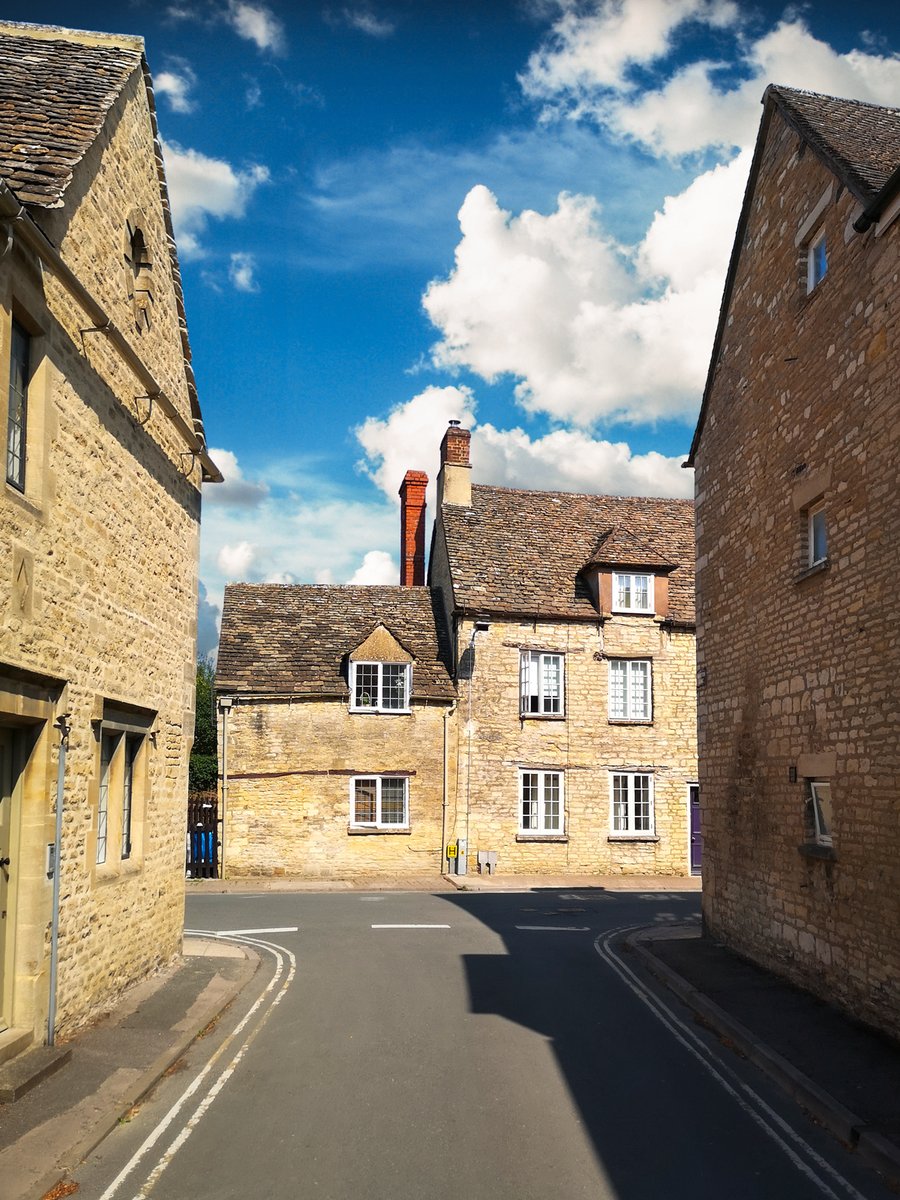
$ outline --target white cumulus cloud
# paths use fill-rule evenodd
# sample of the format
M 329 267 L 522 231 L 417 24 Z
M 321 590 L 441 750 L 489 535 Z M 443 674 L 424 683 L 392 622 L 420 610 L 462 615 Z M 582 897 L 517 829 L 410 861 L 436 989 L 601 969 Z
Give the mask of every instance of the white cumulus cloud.
M 196 104 L 191 93 L 196 84 L 196 74 L 186 61 L 178 59 L 171 60 L 167 68 L 154 77 L 154 92 L 165 97 L 173 111 L 184 114 L 194 111 Z
M 519 80 L 527 96 L 543 103 L 545 120 L 563 114 L 575 119 L 591 119 L 616 135 L 633 139 L 652 152 L 675 157 L 714 147 L 723 149 L 748 146 L 759 124 L 761 94 L 769 82 L 892 105 L 900 89 L 900 56 L 855 49 L 841 53 L 814 36 L 806 22 L 792 12 L 759 37 L 750 36 L 747 13 L 729 0 L 595 0 L 583 7 L 559 0 L 560 13 L 544 43 L 531 57 Z M 730 32 L 733 39 L 727 61 L 696 59 L 665 71 L 677 38 L 690 34 L 692 28 Z M 637 68 L 653 68 L 664 76 L 659 86 L 649 88 Z
M 230 255 L 229 268 L 229 278 L 236 290 L 250 293 L 259 292 L 259 286 L 255 277 L 256 263 L 255 256 L 247 252 L 235 252 Z
M 389 553 L 379 550 L 374 550 L 366 553 L 361 565 L 347 582 L 351 584 L 374 585 L 394 585 L 399 583 L 399 567 Z
M 209 452 L 212 460 L 219 468 L 224 478 L 222 483 L 211 484 L 204 488 L 203 499 L 204 508 L 209 505 L 237 508 L 256 508 L 265 500 L 269 493 L 269 489 L 265 484 L 246 479 L 236 456 L 233 452 L 226 449 L 211 448 Z
M 546 216 L 529 210 L 516 217 L 501 209 L 495 197 L 482 185 L 471 190 L 460 212 L 461 238 L 450 277 L 430 283 L 422 304 L 442 336 L 432 351 L 436 366 L 468 368 L 489 381 L 506 374 L 517 379 L 516 397 L 526 409 L 586 427 L 604 419 L 643 422 L 693 414 L 705 372 L 737 210 L 747 168 L 744 159 L 701 176 L 680 196 L 668 199 L 639 247 L 621 247 L 603 230 L 597 205 L 591 198 L 561 195 L 556 211 Z
M 286 43 L 283 24 L 267 5 L 250 3 L 246 0 L 230 0 L 225 15 L 228 23 L 240 37 L 253 42 L 259 50 L 268 50 L 278 54 L 285 53 Z
M 221 572 L 230 580 L 241 580 L 246 574 L 256 558 L 256 547 L 248 541 L 242 541 L 235 545 L 222 545 L 218 551 L 216 561 Z
M 243 217 L 250 201 L 258 187 L 268 182 L 270 175 L 268 168 L 260 164 L 252 164 L 243 169 L 237 169 L 225 160 L 210 157 L 194 149 L 184 148 L 173 142 L 167 142 L 164 147 L 167 180 L 171 197 L 173 218 L 180 252 L 186 256 L 198 256 L 203 253 L 201 237 L 210 217 L 221 219 Z

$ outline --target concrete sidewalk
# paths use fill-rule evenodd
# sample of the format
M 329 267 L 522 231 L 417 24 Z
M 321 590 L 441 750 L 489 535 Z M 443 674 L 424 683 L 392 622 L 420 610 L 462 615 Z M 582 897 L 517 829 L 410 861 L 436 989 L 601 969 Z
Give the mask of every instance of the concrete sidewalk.
M 833 1134 L 900 1190 L 900 1046 L 855 1022 L 821 1000 L 736 955 L 702 934 L 695 925 L 638 933 L 628 940 L 652 972 L 685 1002 L 731 1048 L 752 1061 Z
M 48 1052 L 41 1046 L 0 1067 L 0 1082 L 20 1092 L 17 1101 L 0 1106 L 0 1194 L 4 1200 L 41 1200 L 77 1166 L 180 1058 L 200 1033 L 217 1018 L 253 976 L 260 962 L 256 955 L 237 946 L 205 939 L 185 939 L 183 958 L 127 991 L 115 1009 L 76 1035 L 63 1049 L 69 1061 L 49 1077 L 41 1077 L 41 1060 Z
M 624 892 L 701 892 L 700 876 L 572 875 L 483 874 L 473 871 L 464 875 L 423 873 L 391 879 L 379 876 L 321 880 L 299 879 L 287 876 L 256 876 L 233 879 L 207 879 L 187 880 L 186 895 L 298 892 L 410 891 L 436 893 L 458 891 L 514 892 L 540 890 L 575 890 L 588 888 Z

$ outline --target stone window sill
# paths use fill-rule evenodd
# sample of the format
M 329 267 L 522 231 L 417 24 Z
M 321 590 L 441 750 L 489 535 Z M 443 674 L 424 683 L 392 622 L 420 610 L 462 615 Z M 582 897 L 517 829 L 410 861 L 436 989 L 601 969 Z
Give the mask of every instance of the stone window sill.
M 566 721 L 566 714 L 554 714 L 534 713 L 520 712 L 520 720 L 525 721 Z
M 118 862 L 97 864 L 94 871 L 94 882 L 98 885 L 104 885 L 114 883 L 121 880 L 139 875 L 142 870 L 142 862 L 132 857 Z
M 610 843 L 658 843 L 660 839 L 659 835 L 643 834 L 610 834 L 606 840 Z
M 799 572 L 795 579 L 795 584 L 800 584 L 809 579 L 827 572 L 830 565 L 828 558 Z
M 564 834 L 560 835 L 523 833 L 519 832 L 516 836 L 517 843 L 546 843 L 567 844 L 569 840 L 568 836 Z
M 354 827 L 350 826 L 347 831 L 349 836 L 409 836 L 411 832 L 410 827 L 396 828 L 374 827 Z
M 822 843 L 809 842 L 798 845 L 798 851 L 803 857 L 828 861 L 837 861 L 837 856 L 834 850 L 833 846 Z
M 644 718 L 615 718 L 611 717 L 607 719 L 609 725 L 624 726 L 632 725 L 643 726 L 653 726 L 653 720 Z

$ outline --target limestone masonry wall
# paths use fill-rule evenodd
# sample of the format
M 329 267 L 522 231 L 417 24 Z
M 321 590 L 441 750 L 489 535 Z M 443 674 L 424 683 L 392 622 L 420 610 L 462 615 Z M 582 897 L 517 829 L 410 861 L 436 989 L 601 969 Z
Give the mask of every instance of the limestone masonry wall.
M 900 300 L 900 229 L 896 222 L 880 236 L 854 236 L 847 226 L 857 203 L 776 113 L 769 132 L 740 259 L 722 350 L 697 458 L 699 728 L 704 832 L 704 917 L 710 933 L 886 1030 L 900 1036 L 900 831 L 897 785 L 900 774 L 900 647 L 895 620 L 900 548 L 897 502 L 900 444 L 898 304 Z M 811 777 L 831 781 L 833 804 L 833 847 L 812 847 L 807 800 Z M 825 228 L 828 273 L 808 296 L 802 225 L 830 188 L 830 198 L 810 234 Z M 808 506 L 820 499 L 826 504 L 827 564 L 807 572 Z
M 68 712 L 71 729 L 65 784 L 60 941 L 58 1029 L 67 1031 L 179 949 L 182 924 L 187 763 L 192 731 L 199 506 L 199 473 L 163 414 L 151 406 L 102 333 L 84 333 L 85 315 L 49 271 L 44 273 L 19 246 L 0 263 L 0 376 L 9 379 L 11 315 L 33 334 L 25 495 L 6 484 L 0 509 L 0 571 L 7 584 L 0 640 L 0 723 L 14 730 L 22 769 L 15 800 L 15 868 L 10 892 L 16 939 L 6 938 L 6 1015 L 16 1025 L 32 1025 L 40 1036 L 47 1011 L 51 888 L 44 858 L 53 833 L 58 736 L 51 726 L 57 715 Z M 146 92 L 138 72 L 115 106 L 96 146 L 78 168 L 63 210 L 37 216 L 72 268 L 108 310 L 188 419 L 190 415 L 171 269 L 160 202 Z M 112 707 L 147 727 L 135 773 L 132 857 L 121 857 L 121 814 L 112 813 L 107 864 L 96 864 L 101 721 Z M 137 333 L 122 266 L 125 222 L 139 210 L 154 263 L 152 328 Z

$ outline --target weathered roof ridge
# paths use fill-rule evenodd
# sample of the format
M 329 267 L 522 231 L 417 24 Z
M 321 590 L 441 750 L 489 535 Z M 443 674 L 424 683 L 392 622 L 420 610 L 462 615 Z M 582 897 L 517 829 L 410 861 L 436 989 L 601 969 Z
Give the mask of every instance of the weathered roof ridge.
M 118 46 L 144 53 L 145 45 L 143 37 L 132 34 L 92 31 L 40 23 L 20 22 L 0 19 L 0 33 L 25 36 L 41 40 L 59 40 L 97 46 Z
M 499 485 L 473 484 L 472 491 L 506 493 L 531 498 L 542 496 L 553 498 L 585 499 L 593 501 L 626 502 L 640 503 L 640 502 L 681 504 L 693 507 L 695 501 L 691 498 L 639 495 L 619 495 L 611 493 L 577 492 L 537 489 L 513 488 Z

